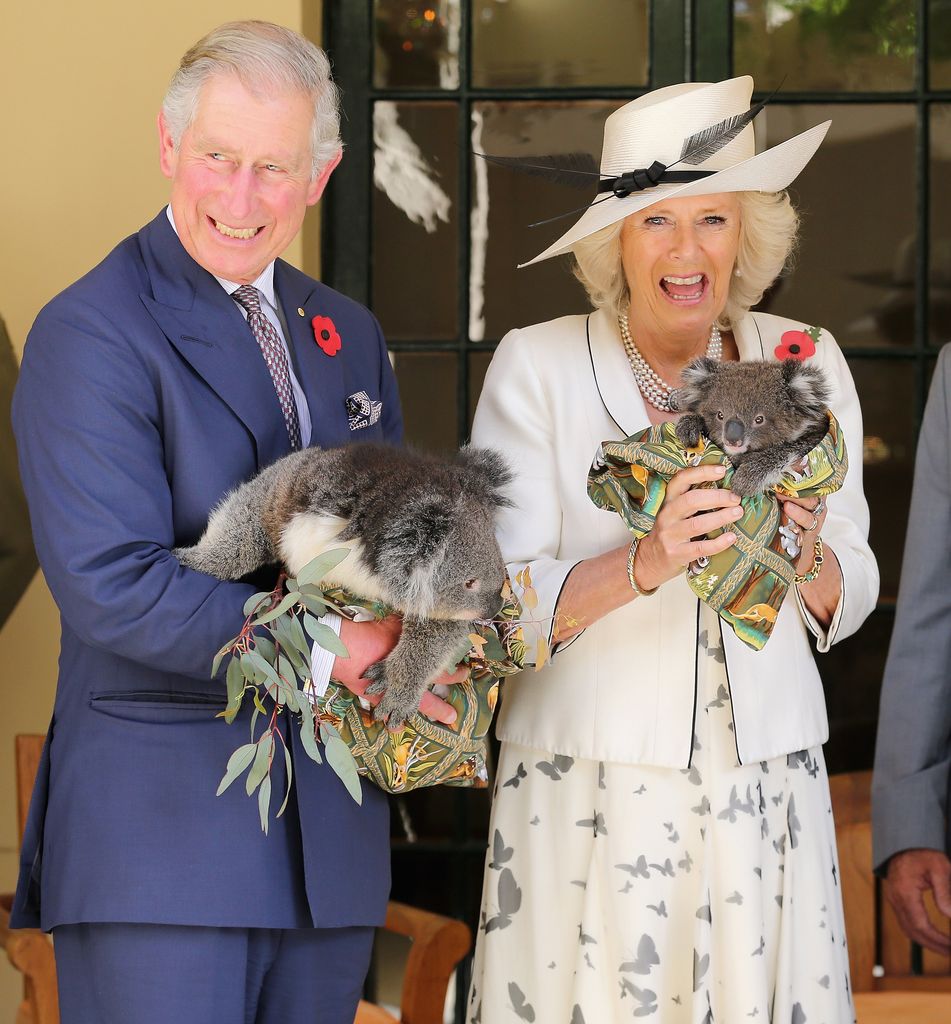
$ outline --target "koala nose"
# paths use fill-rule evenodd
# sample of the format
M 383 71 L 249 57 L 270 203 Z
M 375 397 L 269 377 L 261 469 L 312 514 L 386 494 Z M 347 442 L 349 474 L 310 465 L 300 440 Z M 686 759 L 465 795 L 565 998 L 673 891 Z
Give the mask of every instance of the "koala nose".
M 742 421 L 737 419 L 731 419 L 726 422 L 724 429 L 724 436 L 725 440 L 732 444 L 738 444 L 742 442 L 745 436 L 745 427 Z

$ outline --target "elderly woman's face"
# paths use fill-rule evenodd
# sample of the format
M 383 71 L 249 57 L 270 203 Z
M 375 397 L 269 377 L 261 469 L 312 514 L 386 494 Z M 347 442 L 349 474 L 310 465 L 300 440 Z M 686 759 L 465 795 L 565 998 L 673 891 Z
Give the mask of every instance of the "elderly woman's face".
M 631 327 L 674 335 L 706 332 L 722 311 L 727 299 L 739 243 L 740 205 L 737 193 L 723 193 L 695 197 L 677 198 L 659 202 L 625 218 L 620 237 L 622 264 L 631 294 Z

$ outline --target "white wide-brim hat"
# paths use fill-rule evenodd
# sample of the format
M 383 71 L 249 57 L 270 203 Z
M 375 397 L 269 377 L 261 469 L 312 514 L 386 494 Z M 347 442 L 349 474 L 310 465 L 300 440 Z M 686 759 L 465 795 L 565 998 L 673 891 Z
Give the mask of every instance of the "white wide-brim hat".
M 737 135 L 705 159 L 687 166 L 680 158 L 687 139 L 749 111 L 754 81 L 748 75 L 716 83 L 683 83 L 659 89 L 631 101 L 610 115 L 605 122 L 600 169 L 601 179 L 627 176 L 625 184 L 632 184 L 634 171 L 648 186 L 621 197 L 609 192 L 589 205 L 575 224 L 550 246 L 522 267 L 571 251 L 578 241 L 644 208 L 669 198 L 743 191 L 777 192 L 787 187 L 806 166 L 828 131 L 830 120 L 756 155 L 753 125 L 749 122 Z M 695 180 L 684 182 L 665 180 L 663 175 L 654 186 L 643 175 L 656 164 L 682 172 L 700 172 Z M 667 178 L 685 175 L 667 173 Z

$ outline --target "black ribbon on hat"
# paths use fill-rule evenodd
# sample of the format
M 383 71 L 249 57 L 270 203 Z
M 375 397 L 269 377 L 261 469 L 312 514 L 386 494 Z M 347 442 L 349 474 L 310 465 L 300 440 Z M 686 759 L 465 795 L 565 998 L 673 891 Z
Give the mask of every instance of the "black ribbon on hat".
M 475 153 L 487 161 L 575 188 L 586 188 L 594 177 L 599 181 L 596 198 L 588 204 L 528 225 L 533 228 L 567 217 L 614 198 L 623 199 L 634 193 L 651 189 L 660 184 L 685 184 L 708 177 L 718 172 L 714 170 L 671 171 L 667 168 L 685 163 L 695 165 L 706 161 L 739 135 L 779 91 L 780 87 L 747 111 L 730 117 L 692 134 L 684 140 L 680 155 L 670 166 L 655 160 L 649 167 L 637 168 L 615 176 L 603 176 L 592 156 L 586 153 L 550 154 L 525 158 Z
M 632 193 L 651 188 L 663 183 L 687 183 L 707 177 L 717 172 L 710 170 L 686 171 L 668 171 L 667 166 L 656 160 L 647 168 L 639 168 L 615 177 L 606 178 L 600 181 L 597 194 L 610 193 L 619 198 L 624 198 Z

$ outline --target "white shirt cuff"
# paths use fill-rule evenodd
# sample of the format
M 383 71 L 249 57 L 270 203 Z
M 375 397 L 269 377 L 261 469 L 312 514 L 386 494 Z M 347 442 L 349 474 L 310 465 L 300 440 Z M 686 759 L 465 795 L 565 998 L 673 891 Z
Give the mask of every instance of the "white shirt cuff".
M 336 656 L 315 642 L 312 646 L 311 659 L 312 693 L 314 697 L 321 697 L 327 690 Z M 319 617 L 319 621 L 328 626 L 339 636 L 341 628 L 342 618 L 337 612 L 330 611 Z

